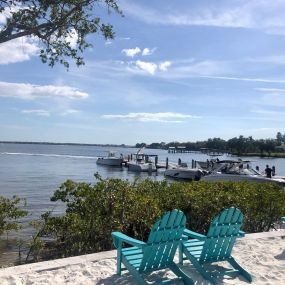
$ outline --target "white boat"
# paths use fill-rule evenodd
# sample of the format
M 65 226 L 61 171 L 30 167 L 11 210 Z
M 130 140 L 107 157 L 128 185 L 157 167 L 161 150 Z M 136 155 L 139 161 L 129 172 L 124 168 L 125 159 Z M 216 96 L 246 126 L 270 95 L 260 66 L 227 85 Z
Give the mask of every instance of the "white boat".
M 201 176 L 203 176 L 204 175 L 202 170 L 197 168 L 192 168 L 194 169 L 179 167 L 181 168 L 177 168 L 167 169 L 165 170 L 164 175 L 172 178 L 188 180 L 200 180 Z
M 155 157 L 155 161 L 157 161 L 157 155 L 149 155 L 138 153 L 133 155 L 134 157 L 132 161 L 127 162 L 128 169 L 129 171 L 140 172 L 153 172 L 157 171 L 156 163 L 151 160 L 151 157 Z
M 235 182 L 242 181 L 266 182 L 276 183 L 285 186 L 285 180 L 276 178 L 267 178 L 257 171 L 250 167 L 249 161 L 233 161 L 229 162 L 220 162 L 220 166 L 218 167 L 211 173 L 200 178 L 203 181 L 237 181 Z
M 128 169 L 129 171 L 140 172 L 153 172 L 157 170 L 155 165 L 152 162 L 148 163 L 139 163 L 132 161 L 128 163 Z
M 110 150 L 107 157 L 98 157 L 96 163 L 100 165 L 113 166 L 122 166 L 123 161 L 123 157 L 116 157 L 115 152 L 111 152 Z
M 202 170 L 199 168 L 188 168 L 187 164 L 185 163 L 181 163 L 176 165 L 170 164 L 168 168 L 168 169 L 165 170 L 164 175 L 172 178 L 188 180 L 192 181 L 193 180 L 200 180 L 200 179 L 204 174 L 203 170 Z
M 221 163 L 233 162 L 231 161 L 233 160 L 219 160 L 217 157 L 216 159 L 212 159 L 204 161 L 196 161 L 196 163 L 197 167 L 203 169 L 203 170 L 212 171 L 220 167 Z M 240 161 L 235 161 L 238 162 Z

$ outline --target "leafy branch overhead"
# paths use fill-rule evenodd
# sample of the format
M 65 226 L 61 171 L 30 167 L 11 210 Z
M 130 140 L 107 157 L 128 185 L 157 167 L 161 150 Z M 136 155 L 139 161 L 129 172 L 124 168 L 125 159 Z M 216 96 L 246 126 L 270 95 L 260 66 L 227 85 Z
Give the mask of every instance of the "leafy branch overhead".
M 88 35 L 97 33 L 102 35 L 106 39 L 113 39 L 115 34 L 112 25 L 108 24 L 102 22 L 100 17 L 95 14 L 99 10 L 101 6 L 105 6 L 108 12 L 114 11 L 122 15 L 122 13 L 117 4 L 117 0 L 87 0 L 83 1 L 77 0 L 66 0 L 62 1 L 54 0 L 39 0 L 19 1 L 14 0 L 6 1 L 0 0 L 0 14 L 6 18 L 6 22 L 0 26 L 0 44 L 15 39 L 27 36 L 34 39 L 38 39 L 42 47 L 40 54 L 41 60 L 51 66 L 58 62 L 69 68 L 68 58 L 73 58 L 78 66 L 84 64 L 83 53 L 85 49 L 92 46 L 87 40 Z

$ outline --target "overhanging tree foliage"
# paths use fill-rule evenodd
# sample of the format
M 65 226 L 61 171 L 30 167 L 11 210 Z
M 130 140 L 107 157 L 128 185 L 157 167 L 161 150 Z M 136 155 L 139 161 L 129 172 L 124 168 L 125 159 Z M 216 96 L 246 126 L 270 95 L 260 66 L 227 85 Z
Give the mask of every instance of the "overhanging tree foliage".
M 0 44 L 18 38 L 26 36 L 36 38 L 39 40 L 43 47 L 40 52 L 40 56 L 42 61 L 52 66 L 57 62 L 59 62 L 68 68 L 69 67 L 68 58 L 73 58 L 78 66 L 84 64 L 83 55 L 83 51 L 92 45 L 87 40 L 88 35 L 96 33 L 103 35 L 106 40 L 114 38 L 113 25 L 102 23 L 100 17 L 95 15 L 95 11 L 101 5 L 105 5 L 109 12 L 114 11 L 122 14 L 117 4 L 117 0 L 66 0 L 62 1 L 54 0 L 37 0 L 20 1 L 16 0 L 4 1 L 0 0 L 0 13 L 6 17 L 6 23 L 0 26 Z

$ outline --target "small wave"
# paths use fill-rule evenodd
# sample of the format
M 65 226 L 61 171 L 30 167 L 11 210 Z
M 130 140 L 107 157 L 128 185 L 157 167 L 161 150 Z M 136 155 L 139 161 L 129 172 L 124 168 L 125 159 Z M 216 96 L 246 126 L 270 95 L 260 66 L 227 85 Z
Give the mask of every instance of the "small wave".
M 2 152 L 0 155 L 10 155 L 27 156 L 34 156 L 51 157 L 67 158 L 78 159 L 96 159 L 99 157 L 90 156 L 86 156 L 68 155 L 54 154 L 50 154 L 32 153 L 20 153 L 6 152 Z

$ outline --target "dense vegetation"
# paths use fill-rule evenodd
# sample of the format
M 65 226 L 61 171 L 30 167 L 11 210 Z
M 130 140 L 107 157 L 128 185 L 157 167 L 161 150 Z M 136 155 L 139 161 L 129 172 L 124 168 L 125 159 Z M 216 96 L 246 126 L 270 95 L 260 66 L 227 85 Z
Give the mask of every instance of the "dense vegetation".
M 38 226 L 40 230 L 34 238 L 34 243 L 30 253 L 34 258 L 43 257 L 47 258 L 49 254 L 53 257 L 58 257 L 89 253 L 112 249 L 111 231 L 120 231 L 139 239 L 146 240 L 151 227 L 156 219 L 166 211 L 175 208 L 180 209 L 187 215 L 188 228 L 205 234 L 212 218 L 224 208 L 232 206 L 238 207 L 245 214 L 245 221 L 243 229 L 247 232 L 253 232 L 268 231 L 285 213 L 285 190 L 272 183 L 266 183 L 258 184 L 254 183 L 220 182 L 215 183 L 203 182 L 182 183 L 178 182 L 172 183 L 165 181 L 156 181 L 146 180 L 132 183 L 128 181 L 119 179 L 109 179 L 103 180 L 97 175 L 98 182 L 94 185 L 85 183 L 78 183 L 68 180 L 53 194 L 52 201 L 62 201 L 66 206 L 66 211 L 63 216 L 55 217 L 48 213 L 43 216 L 42 222 Z M 44 242 L 54 240 L 54 242 Z
M 278 132 L 275 139 L 260 139 L 256 140 L 252 138 L 252 136 L 247 137 L 241 136 L 232 138 L 226 141 L 220 138 L 210 138 L 206 141 L 188 142 L 178 143 L 180 142 L 173 142 L 167 143 L 163 142 L 159 143 L 152 143 L 148 145 L 144 143 L 137 143 L 136 146 L 138 148 L 145 146 L 149 148 L 158 149 L 167 149 L 170 147 L 179 147 L 183 146 L 188 150 L 199 151 L 204 148 L 222 152 L 226 152 L 239 155 L 246 154 L 257 154 L 262 156 L 266 154 L 270 155 L 271 153 L 276 152 L 276 147 L 281 145 L 285 143 L 285 135 Z

